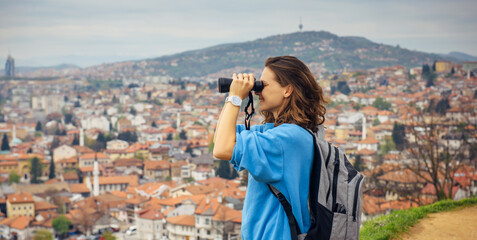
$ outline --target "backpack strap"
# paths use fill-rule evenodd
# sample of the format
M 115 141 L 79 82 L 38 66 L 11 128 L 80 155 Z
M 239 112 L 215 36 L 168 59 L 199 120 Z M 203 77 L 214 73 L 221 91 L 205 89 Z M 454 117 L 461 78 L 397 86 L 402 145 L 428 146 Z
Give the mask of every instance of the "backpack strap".
M 316 221 L 315 216 L 317 214 L 315 211 L 318 200 L 318 188 L 320 183 L 320 179 L 321 163 L 322 162 L 320 150 L 317 146 L 317 140 L 314 133 L 308 129 L 306 130 L 311 134 L 313 141 L 314 154 L 313 161 L 312 169 L 310 179 L 309 199 L 315 199 L 317 200 L 308 201 L 310 205 L 310 211 L 311 221 L 314 222 Z M 269 184 L 267 184 L 270 190 L 273 194 L 281 203 L 287 215 L 290 227 L 292 240 L 298 240 L 298 235 L 300 235 L 301 231 L 299 227 L 292 211 L 292 207 L 287 200 L 280 191 L 273 186 Z M 319 125 L 319 135 L 316 135 L 316 137 L 324 139 L 324 129 L 322 125 Z
M 279 201 L 282 205 L 286 213 L 290 227 L 291 237 L 292 240 L 298 240 L 298 236 L 301 232 L 296 220 L 292 211 L 292 207 L 291 206 L 287 200 L 281 192 L 273 186 L 269 184 L 267 184 L 270 190 L 273 194 Z

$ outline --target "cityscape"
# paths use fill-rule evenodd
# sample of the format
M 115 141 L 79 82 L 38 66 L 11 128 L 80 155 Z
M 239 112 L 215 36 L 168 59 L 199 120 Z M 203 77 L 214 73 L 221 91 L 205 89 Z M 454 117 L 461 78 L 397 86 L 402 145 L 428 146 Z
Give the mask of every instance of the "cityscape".
M 209 77 L 189 79 L 161 75 L 104 80 L 65 76 L 52 79 L 16 78 L 14 57 L 8 56 L 0 90 L 0 133 L 2 148 L 0 154 L 0 238 L 5 239 L 31 239 L 36 235 L 50 233 L 62 239 L 93 239 L 106 236 L 122 239 L 240 239 L 241 218 L 248 177 L 244 172 L 237 173 L 228 162 L 216 159 L 212 155 L 214 129 L 226 96 L 218 92 L 216 80 Z M 399 65 L 362 70 L 343 70 L 339 72 L 322 72 L 308 63 L 318 82 L 331 102 L 327 105 L 325 139 L 346 152 L 351 163 L 366 176 L 363 193 L 363 221 L 397 210 L 429 204 L 442 199 L 460 199 L 475 196 L 477 189 L 476 150 L 477 62 L 436 61 L 409 69 Z M 260 124 L 263 118 L 257 113 L 251 124 Z M 237 124 L 243 124 L 243 111 Z

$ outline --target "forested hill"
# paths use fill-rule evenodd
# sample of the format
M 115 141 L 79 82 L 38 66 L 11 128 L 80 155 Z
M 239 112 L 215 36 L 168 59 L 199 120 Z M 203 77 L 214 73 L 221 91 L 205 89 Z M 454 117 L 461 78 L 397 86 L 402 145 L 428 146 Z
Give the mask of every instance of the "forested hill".
M 341 37 L 325 31 L 308 31 L 277 35 L 245 42 L 224 44 L 196 50 L 150 59 L 109 63 L 82 68 L 75 67 L 59 70 L 55 68 L 37 70 L 26 77 L 64 76 L 85 77 L 89 79 L 109 79 L 132 78 L 155 75 L 168 75 L 176 78 L 193 77 L 210 77 L 225 76 L 234 72 L 245 71 L 259 72 L 263 68 L 266 58 L 271 56 L 290 55 L 296 56 L 306 63 L 314 72 L 318 70 L 325 71 L 332 71 L 342 69 L 353 70 L 398 65 L 409 67 L 419 67 L 426 63 L 431 64 L 436 60 L 447 60 L 457 63 L 461 61 L 451 55 L 442 55 L 420 52 L 374 42 L 362 37 Z
M 397 46 L 391 46 L 373 42 L 362 37 L 341 37 L 325 31 L 311 31 L 277 35 L 246 42 L 225 44 L 197 50 L 146 60 L 149 67 L 154 66 L 154 72 L 159 71 L 175 77 L 196 76 L 202 76 L 237 67 L 262 68 L 265 60 L 268 56 L 291 55 L 296 56 L 308 64 L 314 63 L 331 71 L 338 69 L 366 69 L 385 66 L 400 65 L 411 67 L 421 66 L 425 63 L 431 63 L 436 60 L 447 60 L 458 62 L 455 58 L 404 49 Z

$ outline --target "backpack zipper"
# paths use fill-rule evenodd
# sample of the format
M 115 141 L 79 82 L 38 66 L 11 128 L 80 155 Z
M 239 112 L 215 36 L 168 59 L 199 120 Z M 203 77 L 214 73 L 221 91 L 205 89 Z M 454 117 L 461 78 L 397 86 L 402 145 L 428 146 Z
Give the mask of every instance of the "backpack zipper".
M 353 204 L 353 221 L 356 222 L 357 214 L 357 204 L 359 192 L 360 184 L 362 180 L 364 177 L 361 175 L 359 179 L 358 178 L 357 183 L 355 188 L 355 192 Z
M 338 181 L 338 177 L 340 164 L 339 157 L 339 152 L 337 148 L 335 146 L 335 152 L 334 169 L 333 180 L 332 197 L 333 199 L 332 208 L 335 208 L 336 202 L 337 189 Z
M 325 168 L 326 170 L 328 167 L 328 166 L 331 154 L 331 143 L 328 143 L 328 154 L 326 159 Z M 328 203 L 330 194 L 332 187 L 331 185 L 330 185 L 327 192 L 326 197 L 326 203 Z

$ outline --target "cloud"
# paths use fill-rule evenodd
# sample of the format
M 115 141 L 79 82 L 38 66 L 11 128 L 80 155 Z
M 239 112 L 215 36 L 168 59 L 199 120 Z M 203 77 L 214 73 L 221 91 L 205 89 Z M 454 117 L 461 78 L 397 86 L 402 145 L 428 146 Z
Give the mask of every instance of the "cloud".
M 302 18 L 305 30 L 324 30 L 343 36 L 362 36 L 375 41 L 435 52 L 461 51 L 477 55 L 477 46 L 469 40 L 477 38 L 476 24 L 477 17 L 474 11 L 477 3 L 471 0 L 455 1 L 446 0 L 404 1 L 353 0 L 333 1 L 300 0 L 296 1 L 275 0 L 255 1 L 250 0 L 234 1 L 217 0 L 189 1 L 140 0 L 134 1 L 107 0 L 99 1 L 85 0 L 81 1 L 39 0 L 10 1 L 0 0 L 0 55 L 6 55 L 9 49 L 14 56 L 25 59 L 34 57 L 68 55 L 109 56 L 114 55 L 155 57 L 224 43 L 248 41 L 273 35 L 297 31 L 300 17 Z

